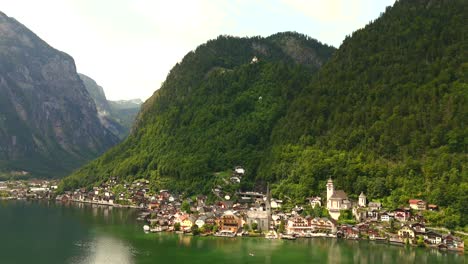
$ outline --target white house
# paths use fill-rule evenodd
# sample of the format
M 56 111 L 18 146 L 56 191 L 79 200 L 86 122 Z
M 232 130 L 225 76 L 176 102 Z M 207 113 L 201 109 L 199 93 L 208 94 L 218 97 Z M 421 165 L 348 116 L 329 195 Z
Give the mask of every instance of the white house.
M 322 206 L 321 199 L 321 197 L 317 196 L 318 197 L 314 197 L 308 198 L 308 199 L 312 208 L 317 207 L 315 206 L 320 206 L 318 207 Z
M 272 206 L 270 207 L 274 209 L 281 208 L 283 201 L 281 200 L 275 199 L 271 199 L 270 205 Z
M 245 169 L 241 167 L 239 167 L 239 166 L 235 168 L 235 173 L 242 175 L 246 174 L 245 173 Z
M 207 217 L 205 216 L 200 216 L 195 222 L 195 224 L 199 227 L 203 227 L 201 226 L 205 225 L 205 221 Z
M 230 181 L 233 183 L 240 183 L 241 181 L 241 179 L 239 177 L 235 176 L 234 176 L 230 178 Z
M 380 216 L 380 220 L 383 222 L 389 222 L 391 218 L 391 216 L 389 214 L 385 213 L 384 213 Z
M 437 245 L 441 243 L 442 243 L 442 235 L 434 231 L 430 230 L 426 232 L 423 237 L 425 238 L 423 239 L 431 244 Z

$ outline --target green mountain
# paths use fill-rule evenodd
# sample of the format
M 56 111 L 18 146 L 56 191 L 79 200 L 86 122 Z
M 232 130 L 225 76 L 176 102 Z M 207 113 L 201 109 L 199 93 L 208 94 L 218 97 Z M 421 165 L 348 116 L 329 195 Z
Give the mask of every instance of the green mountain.
M 377 19 L 346 38 L 338 50 L 328 59 L 334 50 L 304 36 L 292 33 L 282 33 L 266 38 L 244 38 L 220 37 L 197 48 L 172 69 L 162 87 L 144 104 L 128 139 L 64 180 L 63 187 L 91 186 L 113 176 L 128 179 L 143 177 L 150 178 L 155 188 L 169 188 L 193 193 L 209 191 L 214 181 L 213 173 L 241 165 L 248 171 L 241 188 L 251 188 L 271 181 L 273 194 L 288 201 L 301 202 L 309 195 L 321 195 L 325 190 L 325 182 L 330 177 L 352 197 L 364 191 L 370 199 L 381 199 L 387 207 L 405 206 L 410 198 L 422 198 L 446 208 L 442 213 L 431 216 L 431 221 L 451 227 L 467 225 L 468 184 L 467 157 L 468 131 L 466 126 L 468 118 L 467 52 L 466 1 L 400 0 L 390 7 Z M 249 63 L 254 55 L 260 59 L 258 63 Z
M 241 38 L 221 36 L 202 45 L 185 56 L 183 60 L 172 69 L 162 87 L 149 99 L 144 103 L 131 133 L 125 141 L 98 159 L 78 171 L 64 182 L 67 188 L 93 184 L 114 175 L 121 177 L 160 177 L 174 188 L 182 189 L 189 185 L 196 188 L 205 186 L 200 180 L 209 177 L 213 171 L 224 170 L 238 164 L 243 164 L 252 168 L 256 167 L 268 145 L 271 131 L 278 120 L 285 114 L 289 104 L 320 66 L 326 62 L 333 52 L 334 48 L 326 46 L 308 37 L 295 33 L 280 33 L 267 38 Z M 260 60 L 256 63 L 251 63 L 254 57 Z
M 88 92 L 95 102 L 99 118 L 103 126 L 119 137 L 121 139 L 125 138 L 128 134 L 136 116 L 138 113 L 143 102 L 139 99 L 112 101 L 107 100 L 104 89 L 100 86 L 91 78 L 83 74 L 79 74 L 79 75 L 85 86 Z
M 467 1 L 397 1 L 393 7 L 389 7 L 379 18 L 346 38 L 331 60 L 321 68 L 320 72 L 292 103 L 286 115 L 280 120 L 272 133 L 270 153 L 263 159 L 256 176 L 264 181 L 277 182 L 274 192 L 296 199 L 325 190 L 325 182 L 331 175 L 339 187 L 350 193 L 356 195 L 363 191 L 372 199 L 384 199 L 386 206 L 395 207 L 406 205 L 410 198 L 421 198 L 444 207 L 449 207 L 445 212 L 446 219 L 433 220 L 449 227 L 467 225 L 468 183 L 468 127 L 468 86 L 467 82 L 468 66 L 468 29 L 465 25 Z
M 70 56 L 51 47 L 20 23 L 0 12 L 0 178 L 13 176 L 46 177 L 63 176 L 97 156 L 117 142 L 117 138 L 101 125 L 97 116 L 96 107 L 76 72 L 76 68 L 73 60 Z

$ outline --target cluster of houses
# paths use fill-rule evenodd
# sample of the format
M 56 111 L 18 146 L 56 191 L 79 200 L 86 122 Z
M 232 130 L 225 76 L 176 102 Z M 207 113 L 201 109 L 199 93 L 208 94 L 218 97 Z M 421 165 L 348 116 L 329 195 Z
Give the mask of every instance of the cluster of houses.
M 56 200 L 65 201 L 70 201 L 114 206 L 119 207 L 125 207 L 144 208 L 154 197 L 150 191 L 149 185 L 149 181 L 144 179 L 136 180 L 129 184 L 125 183 L 119 184 L 117 178 L 113 177 L 106 182 L 92 188 L 92 190 L 88 190 L 85 188 L 77 189 L 73 191 L 68 191 L 63 194 L 56 197 Z
M 271 198 L 269 191 L 265 194 L 254 192 L 240 192 L 238 201 L 219 201 L 207 206 L 206 196 L 198 196 L 196 200 L 188 199 L 184 201 L 177 199 L 168 200 L 172 196 L 167 190 L 163 191 L 149 204 L 145 219 L 150 223 L 150 230 L 156 231 L 175 231 L 174 227 L 178 225 L 180 232 L 192 232 L 194 226 L 203 227 L 202 234 L 207 234 L 232 236 L 251 235 L 253 230 L 270 238 L 273 231 L 277 237 L 285 236 L 292 237 L 336 237 L 348 239 L 366 239 L 401 244 L 424 245 L 437 248 L 458 251 L 464 251 L 463 240 L 451 234 L 443 234 L 425 228 L 425 220 L 420 211 L 425 210 L 438 210 L 437 205 L 429 205 L 423 200 L 409 200 L 409 207 L 388 211 L 383 209 L 381 202 L 368 202 L 366 197 L 362 192 L 357 202 L 349 200 L 344 191 L 334 191 L 333 180 L 328 180 L 327 185 L 327 197 L 326 206 L 331 217 L 318 217 L 304 216 L 302 207 L 296 207 L 290 212 L 286 212 L 281 209 L 282 201 Z M 356 224 L 339 223 L 339 217 L 343 210 L 351 211 Z M 312 207 L 323 205 L 320 197 L 312 197 L 307 199 Z M 179 206 L 183 201 L 190 205 L 190 212 L 183 212 Z
M 288 211 L 284 210 L 282 200 L 272 198 L 268 188 L 266 193 L 254 192 L 238 192 L 234 194 L 224 194 L 220 186 L 212 190 L 217 200 L 207 201 L 208 197 L 204 195 L 189 198 L 163 190 L 156 192 L 150 190 L 150 181 L 143 179 L 129 183 L 119 183 L 116 178 L 112 178 L 90 190 L 82 188 L 56 196 L 56 200 L 89 203 L 120 207 L 133 207 L 143 209 L 138 219 L 145 222 L 145 230 L 154 232 L 169 231 L 193 233 L 195 228 L 201 235 L 232 236 L 264 236 L 268 238 L 325 237 L 335 237 L 347 239 L 365 239 L 400 244 L 424 245 L 437 248 L 458 251 L 464 251 L 463 240 L 451 234 L 444 234 L 425 228 L 425 220 L 421 212 L 425 210 L 438 210 L 437 205 L 428 204 L 420 199 L 409 199 L 408 207 L 391 210 L 385 210 L 380 202 L 368 202 L 364 193 L 360 194 L 357 201 L 350 200 L 344 191 L 335 189 L 333 181 L 329 179 L 326 184 L 327 192 L 326 200 L 322 202 L 322 197 L 311 197 L 307 199 L 312 208 L 318 207 L 327 209 L 328 213 L 327 217 L 309 217 L 302 206 L 298 206 Z M 55 182 L 43 181 L 0 183 L 0 193 L 7 191 L 19 197 L 40 196 L 45 194 L 48 198 L 52 190 L 57 188 Z M 227 182 L 240 183 L 246 170 L 237 166 Z M 352 216 L 352 221 L 342 221 L 339 216 L 345 212 Z
M 0 181 L 0 199 L 16 199 L 20 200 L 25 199 L 50 199 L 54 196 L 54 192 L 58 187 L 58 181 L 54 180 L 36 180 L 35 179 L 31 180 L 3 181 Z
M 425 201 L 420 199 L 410 199 L 407 207 L 388 211 L 383 209 L 380 202 L 367 202 L 367 198 L 363 192 L 359 195 L 357 203 L 348 199 L 347 194 L 341 190 L 335 190 L 332 179 L 327 180 L 327 208 L 331 217 L 336 220 L 338 219 L 343 210 L 350 210 L 357 223 L 356 225 L 341 225 L 336 235 L 351 239 L 367 238 L 371 240 L 376 240 L 387 241 L 398 244 L 423 244 L 427 246 L 451 250 L 460 251 L 464 251 L 464 244 L 463 239 L 450 234 L 444 235 L 433 230 L 426 230 L 425 225 L 425 220 L 421 212 L 426 210 L 435 211 L 439 210 L 438 206 L 433 204 L 429 204 Z M 320 206 L 321 202 L 320 197 L 308 198 L 312 206 Z

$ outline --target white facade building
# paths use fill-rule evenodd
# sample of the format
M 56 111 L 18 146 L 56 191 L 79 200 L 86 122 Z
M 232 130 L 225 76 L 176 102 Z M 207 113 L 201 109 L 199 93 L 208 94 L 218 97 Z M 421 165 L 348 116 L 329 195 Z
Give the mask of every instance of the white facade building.
M 348 210 L 352 208 L 352 204 L 350 200 L 348 198 L 346 193 L 342 190 L 335 190 L 334 187 L 332 179 L 330 178 L 327 182 L 327 208 L 329 211 L 330 215 L 333 219 L 337 220 L 340 214 L 340 210 Z

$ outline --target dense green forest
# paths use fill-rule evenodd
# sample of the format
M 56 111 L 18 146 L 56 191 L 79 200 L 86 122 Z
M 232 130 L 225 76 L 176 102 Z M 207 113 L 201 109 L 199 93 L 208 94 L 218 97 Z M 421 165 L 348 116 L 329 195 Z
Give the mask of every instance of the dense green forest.
M 258 167 L 263 154 L 269 146 L 271 132 L 278 119 L 285 115 L 288 107 L 292 100 L 310 80 L 314 72 L 330 58 L 335 49 L 308 37 L 297 33 L 286 32 L 267 37 L 241 38 L 221 36 L 202 45 L 185 56 L 183 60 L 172 69 L 162 87 L 143 105 L 132 133 L 125 141 L 108 152 L 64 181 L 65 187 L 88 186 L 112 176 L 136 178 L 151 177 L 158 186 L 192 190 L 208 189 L 212 186 L 201 180 L 216 171 L 223 171 L 235 165 L 240 165 L 250 168 Z M 260 60 L 256 63 L 250 63 L 255 56 Z
M 127 140 L 64 180 L 62 188 L 69 189 L 79 186 L 91 186 L 112 176 L 130 179 L 142 177 L 150 178 L 155 188 L 168 188 L 195 193 L 209 190 L 214 172 L 242 164 L 247 170 L 247 181 L 243 181 L 243 188 L 255 188 L 271 181 L 274 195 L 292 202 L 303 202 L 306 196 L 324 194 L 326 179 L 331 176 L 339 187 L 352 196 L 364 191 L 370 200 L 382 200 L 385 206 L 393 208 L 407 204 L 409 198 L 423 198 L 444 208 L 441 213 L 427 216 L 433 223 L 452 227 L 467 225 L 468 185 L 468 130 L 466 126 L 468 118 L 467 50 L 466 1 L 407 1 L 400 0 L 390 7 L 377 19 L 346 38 L 337 51 L 305 36 L 294 33 L 284 33 L 265 38 L 236 38 L 222 36 L 199 47 L 173 68 L 162 87 L 145 103 L 131 134 Z M 259 63 L 251 64 L 250 59 L 254 56 L 261 58 Z
M 363 191 L 372 199 L 385 199 L 385 205 L 392 207 L 404 205 L 411 198 L 422 198 L 456 212 L 444 224 L 450 226 L 467 225 L 468 185 L 467 164 L 468 128 L 468 87 L 467 80 L 468 68 L 467 53 L 468 49 L 466 19 L 467 1 L 398 1 L 378 19 L 345 39 L 342 45 L 332 58 L 292 104 L 287 114 L 274 129 L 269 156 L 262 163 L 257 176 L 271 182 L 279 182 L 276 193 L 299 198 L 324 189 L 326 180 L 330 175 L 334 178 L 338 186 L 355 195 Z

